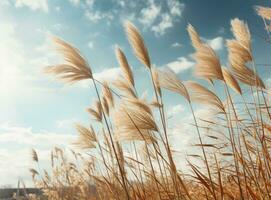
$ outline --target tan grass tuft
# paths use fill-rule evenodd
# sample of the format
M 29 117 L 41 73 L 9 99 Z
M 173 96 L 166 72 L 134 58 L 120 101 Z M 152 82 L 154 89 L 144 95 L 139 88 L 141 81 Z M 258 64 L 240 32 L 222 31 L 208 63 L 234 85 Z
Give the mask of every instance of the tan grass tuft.
M 38 171 L 32 168 L 29 169 L 29 170 L 32 176 L 32 179 L 35 179 L 36 175 L 39 175 Z
M 125 96 L 130 97 L 136 97 L 136 95 L 134 89 L 134 87 L 133 89 L 129 83 L 128 85 L 128 83 L 125 79 L 121 78 L 119 78 L 112 83 L 113 85 L 114 86 L 123 92 Z
M 252 61 L 252 56 L 249 51 L 236 40 L 227 40 L 227 45 L 230 56 L 233 55 L 234 55 L 238 56 L 240 60 L 244 63 L 251 61 Z
M 155 89 L 161 97 L 161 95 L 162 95 L 160 83 L 159 78 L 159 74 L 157 70 L 153 67 L 151 70 L 152 75 Z
M 230 87 L 235 91 L 240 94 L 242 94 L 241 88 L 240 87 L 237 81 L 228 69 L 224 67 L 222 67 L 223 76 L 226 84 Z
M 256 74 L 255 74 L 253 70 L 252 70 L 246 66 L 244 61 L 243 58 L 236 54 L 234 54 L 230 52 L 229 55 L 229 60 L 231 67 L 233 73 L 235 77 L 236 78 L 243 83 L 252 86 L 257 86 L 261 88 L 265 88 L 265 86 L 263 82 L 260 77 Z
M 76 129 L 79 135 L 78 138 L 73 144 L 81 148 L 82 149 L 91 149 L 96 147 L 95 142 L 97 142 L 97 140 L 95 132 L 93 128 L 94 127 L 87 128 L 79 124 L 76 124 Z
M 132 47 L 136 56 L 146 67 L 151 68 L 151 64 L 148 52 L 143 39 L 136 27 L 130 22 L 126 22 L 125 27 L 127 36 Z
M 134 80 L 133 73 L 129 65 L 125 55 L 121 49 L 117 47 L 115 50 L 115 53 L 118 60 L 120 66 L 123 72 L 125 79 L 132 85 L 130 86 L 134 86 L 135 85 Z
M 255 9 L 258 15 L 265 19 L 270 20 L 271 20 L 271 9 L 270 7 L 256 6 L 255 5 Z
M 181 82 L 173 71 L 169 69 L 167 69 L 163 71 L 157 71 L 159 78 L 160 85 L 161 87 L 171 91 L 179 94 L 185 98 L 189 101 L 190 101 L 190 99 L 187 91 L 185 87 L 182 82 Z
M 204 78 L 208 80 L 208 79 L 212 80 L 213 79 L 223 80 L 223 76 L 222 74 L 221 67 L 219 59 L 216 54 L 212 48 L 205 44 L 202 45 L 198 47 L 196 52 L 194 55 L 194 57 L 197 63 L 196 65 L 195 74 L 200 77 Z
M 66 42 L 60 39 L 55 37 L 54 40 L 57 46 L 57 50 L 62 54 L 66 62 L 65 64 L 56 65 L 47 67 L 45 68 L 45 72 L 48 73 L 54 74 L 58 77 L 57 78 L 71 84 L 81 80 L 87 79 L 91 79 L 92 77 L 92 72 L 87 62 L 83 57 L 78 50 Z
M 122 129 L 117 129 L 116 131 L 115 129 L 115 134 L 114 136 L 116 141 L 145 141 L 149 143 L 151 143 L 155 141 L 155 140 L 151 132 L 152 131 L 144 130 L 140 130 L 140 132 L 136 130 Z
M 186 87 L 189 92 L 190 98 L 192 102 L 196 102 L 201 104 L 205 104 L 217 109 L 221 112 L 225 114 L 225 110 L 223 104 L 217 95 L 215 94 L 211 91 L 199 84 L 195 82 L 191 81 L 188 81 L 184 83 Z
M 114 98 L 112 92 L 107 83 L 103 83 L 102 92 L 103 97 L 107 100 L 108 106 L 113 107 L 114 107 Z
M 87 108 L 87 111 L 93 118 L 94 119 L 99 122 L 103 121 L 102 120 L 102 106 L 100 102 L 98 101 L 96 101 L 94 105 L 94 108 Z
M 37 153 L 34 148 L 33 150 L 32 148 L 31 152 L 32 156 L 32 160 L 36 162 L 38 162 L 39 161 Z
M 159 130 L 154 120 L 151 110 L 147 104 L 142 101 L 133 99 L 129 99 L 129 100 L 121 102 L 121 103 L 117 109 L 114 113 L 113 117 L 115 128 L 118 130 L 123 130 L 138 131 L 142 130 L 155 131 Z
M 108 101 L 105 96 L 103 96 L 101 102 L 102 108 L 106 115 L 109 116 L 109 112 L 110 112 Z
M 192 43 L 192 46 L 196 49 L 197 49 L 201 46 L 202 42 L 199 36 L 199 35 L 195 29 L 191 24 L 188 24 L 187 29 L 188 32 Z
M 234 18 L 236 19 L 231 20 L 232 31 L 237 41 L 244 47 L 249 51 L 251 50 L 251 37 L 250 32 L 248 28 L 248 25 L 243 21 L 238 19 L 238 18 Z

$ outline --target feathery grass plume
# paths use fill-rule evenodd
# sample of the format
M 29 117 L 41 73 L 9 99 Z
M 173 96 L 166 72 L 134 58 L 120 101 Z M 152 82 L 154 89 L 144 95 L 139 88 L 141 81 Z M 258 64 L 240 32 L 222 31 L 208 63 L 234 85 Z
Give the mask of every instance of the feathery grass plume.
M 198 47 L 195 54 L 194 55 L 194 59 L 195 59 L 197 63 L 196 64 L 195 74 L 200 77 L 210 80 L 214 79 L 223 80 L 223 77 L 221 69 L 220 61 L 215 52 L 211 47 L 206 44 L 202 44 L 202 45 Z
M 136 56 L 146 67 L 151 68 L 151 64 L 148 52 L 143 39 L 136 27 L 130 22 L 126 22 L 125 26 L 126 34 Z
M 249 49 L 245 48 L 239 41 L 233 40 L 227 40 L 228 53 L 229 61 L 233 73 L 236 78 L 243 83 L 252 86 L 257 86 L 263 88 L 265 88 L 263 81 L 260 78 L 254 71 L 249 68 L 244 64 L 247 62 L 252 61 L 252 57 L 250 52 Z
M 199 35 L 195 29 L 191 24 L 188 24 L 187 29 L 188 33 L 192 43 L 192 46 L 196 49 L 198 49 L 202 44 L 202 42 L 199 36 Z
M 140 108 L 141 109 L 142 109 L 149 114 L 152 115 L 152 111 L 148 104 L 143 100 L 136 98 L 127 98 L 125 102 L 125 104 L 129 105 L 133 105 Z
M 37 153 L 34 148 L 33 150 L 32 148 L 31 152 L 32 158 L 33 161 L 38 162 L 39 161 Z
M 153 136 L 151 131 L 147 130 L 140 130 L 140 132 L 136 130 L 131 130 L 123 128 L 121 129 L 119 129 L 115 130 L 115 134 L 114 137 L 115 141 L 146 141 L 148 143 L 152 143 L 156 140 L 155 139 Z
M 185 98 L 189 101 L 190 101 L 190 98 L 187 90 L 183 84 L 178 78 L 176 74 L 171 70 L 167 68 L 168 69 L 162 70 L 164 71 L 157 70 L 159 81 L 161 87 L 171 91 L 179 94 Z
M 234 35 L 237 41 L 250 52 L 251 50 L 251 37 L 249 29 L 247 24 L 243 21 L 237 18 L 236 18 L 232 20 L 231 21 L 231 27 L 232 32 Z
M 65 64 L 56 65 L 47 67 L 45 68 L 45 72 L 48 73 L 54 74 L 58 77 L 57 78 L 71 84 L 81 80 L 87 79 L 91 79 L 92 77 L 92 72 L 87 62 L 80 53 L 78 49 L 75 48 L 66 42 L 60 39 L 55 37 L 56 38 L 53 38 L 57 46 L 57 50 L 62 54 L 66 62 Z
M 76 124 L 75 126 L 78 133 L 79 134 L 77 139 L 73 144 L 83 149 L 91 149 L 96 147 L 95 142 L 97 142 L 97 140 L 95 132 L 92 126 L 90 128 L 86 128 L 86 127 L 79 124 Z
M 106 115 L 109 116 L 109 111 L 110 113 L 108 102 L 106 98 L 104 97 L 106 96 L 103 96 L 101 102 L 102 107 Z
M 199 84 L 193 81 L 186 81 L 184 84 L 188 91 L 189 91 L 189 95 L 192 102 L 195 102 L 208 105 L 215 108 L 219 111 L 223 113 L 225 113 L 225 110 L 223 104 L 217 95 L 215 94 L 211 91 Z
M 231 67 L 233 73 L 235 77 L 236 78 L 243 83 L 248 85 L 262 88 L 266 88 L 265 87 L 264 83 L 258 75 L 254 73 L 254 71 L 247 67 L 242 59 L 239 55 L 233 54 L 230 51 L 229 56 L 229 60 Z
M 222 67 L 222 71 L 224 79 L 226 84 L 230 87 L 236 92 L 239 94 L 243 94 L 242 93 L 240 86 L 237 81 L 231 73 L 226 67 Z
M 129 65 L 126 57 L 122 50 L 118 47 L 116 47 L 115 52 L 117 59 L 122 70 L 123 71 L 124 77 L 129 83 L 130 84 L 134 87 L 135 85 L 134 80 L 133 73 Z
M 40 174 L 38 172 L 38 171 L 32 168 L 29 169 L 29 170 L 32 176 L 32 179 L 35 179 L 35 176 Z
M 99 101 L 96 101 L 94 104 L 94 108 L 89 107 L 88 109 L 87 107 L 87 112 L 96 120 L 100 122 L 102 121 L 102 106 Z
M 256 6 L 255 5 L 255 9 L 258 15 L 265 19 L 270 20 L 271 20 L 271 9 L 270 7 Z
M 151 70 L 152 75 L 155 88 L 159 95 L 160 97 L 162 95 L 161 90 L 159 79 L 159 75 L 157 70 L 153 67 Z
M 107 101 L 108 105 L 109 106 L 114 107 L 114 98 L 112 93 L 107 83 L 103 83 L 102 92 L 103 95 Z
M 125 101 L 121 102 L 117 109 L 115 111 L 113 117 L 113 121 L 116 129 L 124 129 L 132 131 L 145 130 L 153 131 L 157 131 L 158 129 L 151 112 L 150 113 L 150 109 L 146 108 L 149 106 L 147 104 L 143 105 L 142 101 L 141 103 L 131 100 L 132 101 Z
M 252 61 L 252 56 L 250 52 L 236 40 L 227 40 L 227 44 L 228 50 L 230 55 L 235 55 L 239 56 L 239 59 L 244 63 L 251 61 Z
M 126 80 L 122 78 L 119 78 L 112 83 L 113 85 L 114 86 L 120 90 L 128 97 L 136 97 L 135 91 L 134 90 L 131 86 Z

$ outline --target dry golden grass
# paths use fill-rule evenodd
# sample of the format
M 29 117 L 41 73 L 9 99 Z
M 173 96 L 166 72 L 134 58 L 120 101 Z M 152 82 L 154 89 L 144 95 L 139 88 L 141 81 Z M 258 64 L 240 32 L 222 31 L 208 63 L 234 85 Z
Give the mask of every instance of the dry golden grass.
M 125 27 L 129 41 L 137 58 L 146 66 L 146 70 L 150 75 L 153 86 L 154 99 L 152 102 L 140 97 L 136 89 L 134 76 L 123 51 L 117 47 L 116 55 L 124 76 L 113 83 L 101 83 L 94 79 L 89 66 L 78 50 L 60 39 L 55 40 L 67 63 L 48 68 L 48 72 L 55 74 L 59 78 L 71 83 L 85 79 L 92 79 L 98 100 L 87 111 L 95 121 L 95 126 L 87 127 L 76 125 L 78 137 L 74 144 L 81 149 L 77 152 L 71 151 L 73 156 L 68 158 L 62 150 L 57 148 L 53 149 L 51 155 L 51 169 L 47 171 L 42 171 L 39 165 L 38 154 L 33 150 L 31 155 L 37 166 L 30 170 L 35 184 L 43 190 L 48 199 L 61 200 L 90 199 L 114 199 L 118 200 L 129 199 L 143 199 L 216 200 L 241 199 L 266 200 L 271 199 L 271 117 L 269 113 L 269 100 L 266 94 L 267 89 L 258 74 L 253 58 L 250 32 L 247 24 L 243 20 L 235 19 L 231 23 L 234 38 L 227 41 L 227 47 L 229 54 L 229 68 L 221 67 L 219 58 L 211 47 L 203 43 L 193 26 L 189 24 L 187 29 L 195 49 L 196 75 L 201 78 L 211 81 L 213 85 L 220 84 L 221 91 L 216 91 L 215 87 L 209 88 L 194 81 L 181 81 L 175 73 L 169 70 L 160 71 L 151 66 L 151 62 L 147 48 L 140 33 L 134 25 L 128 22 Z M 170 133 L 163 100 L 163 92 L 164 88 L 183 97 L 191 110 L 193 121 L 190 131 L 183 133 L 183 137 L 189 134 L 197 134 L 198 138 L 190 148 L 196 149 L 196 153 L 188 155 L 186 160 L 188 173 L 176 166 L 179 154 L 174 151 L 168 138 Z M 210 107 L 216 112 L 211 116 L 206 112 L 204 118 L 196 117 L 194 110 L 194 104 L 200 104 Z M 270 8 L 257 7 L 257 13 L 266 20 L 270 20 Z

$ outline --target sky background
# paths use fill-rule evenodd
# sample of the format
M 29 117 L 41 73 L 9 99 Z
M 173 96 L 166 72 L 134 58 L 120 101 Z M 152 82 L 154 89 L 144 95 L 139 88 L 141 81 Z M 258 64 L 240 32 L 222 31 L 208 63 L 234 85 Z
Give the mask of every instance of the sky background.
M 211 45 L 219 56 L 223 65 L 227 65 L 227 51 L 225 47 L 225 40 L 233 37 L 230 31 L 230 20 L 236 17 L 247 21 L 252 34 L 253 42 L 253 49 L 257 64 L 270 64 L 270 46 L 262 39 L 266 36 L 262 21 L 256 14 L 252 6 L 256 5 L 271 6 L 271 2 L 266 0 L 163 0 L 138 0 L 134 1 L 126 0 L 0 0 L 0 186 L 7 185 L 15 186 L 18 178 L 23 178 L 27 184 L 31 184 L 28 168 L 32 166 L 30 155 L 31 148 L 37 149 L 44 164 L 49 157 L 49 153 L 53 146 L 60 146 L 67 147 L 76 135 L 73 124 L 79 122 L 88 125 L 89 117 L 84 109 L 96 99 L 91 84 L 85 81 L 71 86 L 67 86 L 42 73 L 43 66 L 59 63 L 61 59 L 55 52 L 50 39 L 51 34 L 57 36 L 69 42 L 81 50 L 82 54 L 88 59 L 95 77 L 101 80 L 112 81 L 121 74 L 113 51 L 116 45 L 120 46 L 124 51 L 134 71 L 138 90 L 151 98 L 153 94 L 145 92 L 150 88 L 148 76 L 142 65 L 136 60 L 128 43 L 123 28 L 123 21 L 130 20 L 140 29 L 150 53 L 152 63 L 157 67 L 169 67 L 183 80 L 195 79 L 192 76 L 195 62 L 190 56 L 194 51 L 190 44 L 186 28 L 188 21 L 196 28 L 202 39 Z M 194 137 L 188 134 L 184 134 L 184 130 L 191 116 L 181 97 L 166 92 L 167 111 L 168 116 L 175 116 L 171 122 L 171 140 L 174 140 L 174 148 L 182 152 L 187 152 Z M 259 66 L 259 73 L 268 85 L 271 79 L 269 66 Z M 197 113 L 205 114 L 206 110 L 198 108 Z M 179 159 L 180 166 L 184 161 Z

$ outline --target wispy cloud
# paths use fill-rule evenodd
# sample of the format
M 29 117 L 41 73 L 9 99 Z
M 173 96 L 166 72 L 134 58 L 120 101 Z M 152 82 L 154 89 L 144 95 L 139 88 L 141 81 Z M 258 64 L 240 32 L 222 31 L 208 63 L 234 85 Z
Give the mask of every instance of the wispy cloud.
M 100 81 L 105 81 L 110 82 L 118 78 L 121 74 L 121 69 L 118 67 L 114 68 L 111 68 L 105 69 L 98 73 L 94 73 L 93 77 Z
M 224 43 L 224 38 L 222 37 L 216 37 L 212 39 L 206 40 L 207 44 L 208 44 L 215 50 L 219 50 L 223 49 Z
M 103 19 L 107 19 L 108 21 L 106 22 L 110 23 L 110 21 L 115 17 L 111 14 L 113 13 L 109 13 L 91 10 L 86 10 L 85 13 L 86 18 L 91 22 L 94 23 L 96 23 Z
M 192 67 L 195 63 L 187 58 L 185 57 L 180 57 L 175 61 L 173 61 L 166 64 L 165 66 L 168 67 L 176 73 L 179 73 L 184 71 Z
M 94 44 L 91 40 L 89 43 L 88 41 L 88 47 L 89 49 L 93 49 L 94 48 Z
M 185 107 L 183 105 L 179 104 L 177 105 L 175 105 L 170 108 L 169 108 L 167 113 L 169 117 L 176 117 L 177 114 L 181 114 L 185 109 Z
M 0 159 L 6 162 L 0 162 L 0 173 L 5 175 L 1 177 L 0 181 L 0 185 L 9 184 L 15 186 L 17 179 L 22 178 L 26 183 L 31 186 L 31 176 L 28 169 L 33 166 L 31 159 L 30 152 L 32 148 L 36 149 L 39 153 L 41 162 L 47 166 L 48 164 L 47 160 L 50 155 L 50 150 L 55 146 L 63 147 L 67 147 L 73 141 L 76 136 L 75 134 L 73 135 L 57 133 L 45 132 L 34 132 L 31 128 L 14 126 L 9 124 L 4 123 L 0 125 Z
M 2 99 L 6 99 L 10 98 L 17 93 L 27 88 L 26 84 L 27 85 L 30 78 L 29 74 L 24 74 L 21 68 L 22 66 L 26 65 L 27 61 L 24 55 L 25 50 L 20 40 L 16 35 L 16 24 L 10 23 L 0 23 L 0 35 L 1 39 L 0 48 L 0 90 L 0 95 Z
M 185 7 L 185 4 L 183 4 L 176 0 L 170 0 L 168 1 L 167 2 L 167 8 L 164 8 L 169 10 L 169 12 L 164 12 L 161 16 L 160 22 L 157 24 L 152 26 L 151 30 L 155 32 L 156 36 L 161 36 L 165 34 L 167 30 L 173 27 L 174 22 L 179 20 L 179 18 L 182 14 L 183 11 Z
M 143 8 L 141 11 L 141 17 L 139 19 L 139 23 L 140 21 L 143 25 L 147 26 L 150 26 L 157 18 L 159 15 L 161 10 L 161 6 L 156 4 L 154 1 L 155 0 L 149 0 L 148 3 L 147 7 Z
M 102 71 L 94 73 L 93 76 L 95 79 L 101 82 L 107 82 L 109 83 L 115 80 L 120 76 L 121 76 L 121 69 L 118 67 L 114 67 L 110 68 L 104 69 Z M 89 80 L 84 80 L 75 85 L 84 88 L 88 88 L 88 87 L 93 84 L 90 84 Z
M 174 43 L 170 46 L 173 47 L 180 47 L 184 46 L 180 43 L 176 42 L 177 43 Z
M 178 2 L 180 1 L 174 0 L 169 0 L 167 1 L 170 12 L 173 16 L 181 16 L 183 11 L 185 7 L 185 4 Z
M 50 11 L 49 10 L 48 4 L 47 0 L 16 0 L 15 5 L 17 7 L 21 7 L 25 6 L 31 9 L 32 10 L 40 10 L 46 12 Z
M 173 27 L 173 20 L 171 16 L 168 14 L 166 13 L 162 15 L 162 19 L 161 20 L 157 25 L 153 26 L 151 30 L 154 31 L 157 36 L 160 36 L 165 34 L 166 30 L 172 27 Z
M 178 2 L 180 1 L 174 0 L 170 0 L 165 3 L 158 1 L 152 0 L 148 0 L 145 7 L 141 10 L 139 19 L 138 20 L 145 28 L 149 28 L 154 32 L 156 36 L 161 36 L 165 34 L 168 29 L 172 28 L 174 23 L 179 20 L 179 18 L 182 14 L 183 11 L 185 7 L 185 4 Z
M 74 6 L 78 6 L 80 4 L 80 0 L 69 0 Z

